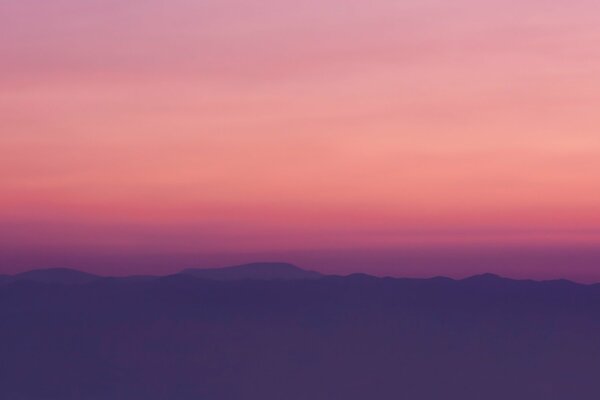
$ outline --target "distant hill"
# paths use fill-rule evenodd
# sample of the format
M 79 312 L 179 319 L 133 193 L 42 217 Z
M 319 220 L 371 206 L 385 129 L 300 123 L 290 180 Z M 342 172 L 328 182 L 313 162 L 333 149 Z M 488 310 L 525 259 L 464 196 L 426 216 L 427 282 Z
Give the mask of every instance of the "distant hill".
M 82 284 L 91 282 L 100 278 L 100 276 L 68 268 L 51 268 L 49 269 L 37 269 L 17 274 L 7 278 L 7 280 L 17 281 L 21 281 L 25 280 L 46 283 L 77 284 Z
M 304 270 L 292 264 L 287 263 L 267 262 L 261 263 L 253 263 L 229 267 L 204 269 L 192 268 L 183 270 L 180 274 L 190 275 L 198 278 L 220 280 L 242 280 L 246 279 L 253 280 L 286 280 L 309 279 L 317 279 L 323 276 L 319 272 Z
M 322 277 L 320 273 L 313 271 L 307 271 L 288 263 L 265 262 L 240 265 L 221 268 L 199 269 L 192 268 L 181 271 L 178 275 L 192 276 L 197 278 L 215 280 L 283 280 L 316 279 Z M 42 283 L 67 284 L 83 284 L 106 278 L 102 276 L 67 268 L 51 268 L 49 269 L 37 269 L 13 275 L 0 275 L 0 284 L 22 281 L 30 281 Z M 153 281 L 161 278 L 160 276 L 146 275 L 131 275 L 133 276 L 112 277 L 111 279 L 129 283 Z

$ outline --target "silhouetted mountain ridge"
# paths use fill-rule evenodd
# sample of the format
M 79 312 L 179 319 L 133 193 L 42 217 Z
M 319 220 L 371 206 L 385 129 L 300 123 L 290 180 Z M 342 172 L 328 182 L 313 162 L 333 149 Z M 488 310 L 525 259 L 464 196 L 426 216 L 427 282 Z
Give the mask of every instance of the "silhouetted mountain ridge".
M 200 278 L 222 280 L 256 279 L 261 280 L 284 280 L 307 279 L 317 279 L 323 276 L 319 273 L 314 271 L 308 271 L 300 268 L 292 264 L 279 262 L 260 262 L 227 267 L 203 269 L 195 268 L 189 268 L 182 271 L 181 274 L 189 275 Z
M 207 279 L 185 274 L 156 277 L 98 278 L 86 283 L 57 285 L 45 274 L 43 283 L 28 279 L 0 285 L 0 398 L 10 400 L 235 400 L 329 400 L 333 399 L 422 400 L 450 399 L 473 400 L 597 400 L 600 396 L 597 374 L 600 369 L 600 285 L 581 285 L 563 281 L 514 280 L 488 275 L 459 280 L 440 277 L 427 279 L 379 278 L 363 274 L 324 276 L 319 279 Z
M 565 279 L 545 280 L 539 281 L 528 279 L 516 279 L 508 278 L 492 273 L 479 274 L 460 279 L 438 276 L 430 278 L 414 278 L 380 277 L 364 273 L 354 273 L 347 275 L 325 275 L 318 272 L 303 269 L 293 264 L 282 262 L 258 262 L 217 268 L 188 268 L 174 274 L 165 276 L 151 275 L 109 276 L 94 274 L 70 268 L 58 268 L 36 269 L 11 275 L 5 274 L 0 275 L 0 284 L 28 280 L 42 283 L 81 284 L 89 283 L 97 280 L 112 279 L 124 282 L 133 282 L 152 281 L 170 276 L 178 275 L 203 279 L 226 281 L 231 280 L 293 280 L 316 279 L 327 277 L 347 278 L 353 280 L 409 279 L 416 280 L 426 280 L 444 282 L 460 282 L 477 285 L 500 285 L 518 282 L 522 284 L 531 283 L 543 283 L 547 285 L 581 286 L 592 286 L 600 284 L 585 285 Z
M 261 262 L 218 268 L 201 269 L 197 268 L 188 268 L 175 275 L 192 276 L 198 278 L 216 280 L 285 280 L 308 279 L 317 279 L 321 277 L 320 273 L 302 269 L 292 264 L 277 262 Z M 106 277 L 68 268 L 50 268 L 46 269 L 37 269 L 12 275 L 0 275 L 0 283 L 6 283 L 26 280 L 45 283 L 76 284 L 88 283 L 97 280 L 111 278 L 123 281 L 152 281 L 163 277 L 152 275 L 138 275 L 115 277 Z

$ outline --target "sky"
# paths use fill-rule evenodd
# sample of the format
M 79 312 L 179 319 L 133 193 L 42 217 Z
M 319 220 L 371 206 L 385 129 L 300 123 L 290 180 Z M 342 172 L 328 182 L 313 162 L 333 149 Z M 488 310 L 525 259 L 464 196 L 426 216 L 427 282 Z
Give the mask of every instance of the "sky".
M 68 266 L 114 273 L 165 271 L 198 264 L 211 265 L 280 257 L 328 272 L 361 272 L 417 276 L 443 275 L 456 276 L 488 271 L 539 278 L 558 277 L 600 281 L 600 4 L 595 0 L 453 1 L 263 0 L 126 0 L 1 0 L 0 13 L 0 273 L 45 266 Z

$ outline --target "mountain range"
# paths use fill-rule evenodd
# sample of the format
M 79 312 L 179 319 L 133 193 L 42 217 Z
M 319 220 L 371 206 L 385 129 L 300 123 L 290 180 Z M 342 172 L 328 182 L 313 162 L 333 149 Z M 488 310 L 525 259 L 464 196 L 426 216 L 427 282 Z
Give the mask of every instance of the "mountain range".
M 212 280 L 284 280 L 307 279 L 317 279 L 323 276 L 319 273 L 302 269 L 292 264 L 279 262 L 259 262 L 247 264 L 218 268 L 191 268 L 185 269 L 177 274 Z M 146 275 L 138 275 L 119 277 L 106 277 L 69 268 L 50 268 L 46 269 L 37 269 L 12 275 L 0 275 L 0 284 L 21 281 L 29 281 L 45 283 L 74 284 L 83 284 L 107 278 L 117 279 L 125 281 L 144 280 L 153 280 L 161 278 L 160 276 Z
M 600 285 L 583 285 L 561 280 L 551 281 L 510 280 L 489 273 L 459 280 L 440 277 L 428 279 L 379 278 L 363 274 L 344 276 L 317 275 L 283 263 L 262 263 L 217 270 L 187 270 L 167 276 L 102 277 L 66 269 L 40 270 L 0 278 L 4 282 L 0 287 L 0 398 L 10 400 L 233 400 L 237 399 L 260 400 L 395 400 L 400 399 L 423 400 L 452 399 L 469 400 L 595 400 L 600 398 Z

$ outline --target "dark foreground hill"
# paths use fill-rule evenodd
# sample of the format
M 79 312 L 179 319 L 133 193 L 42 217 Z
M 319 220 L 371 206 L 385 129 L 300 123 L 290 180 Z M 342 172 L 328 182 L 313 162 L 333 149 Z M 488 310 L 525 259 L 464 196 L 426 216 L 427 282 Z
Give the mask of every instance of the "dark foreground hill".
M 361 275 L 301 280 L 259 280 L 225 281 L 199 279 L 185 274 L 148 280 L 97 279 L 89 283 L 66 285 L 24 280 L 0 285 L 0 398 L 8 400 L 282 400 L 399 400 L 482 400 L 597 400 L 600 396 L 600 288 L 561 281 L 546 282 L 514 281 L 489 275 L 458 281 L 442 278 L 424 280 L 377 278 Z

